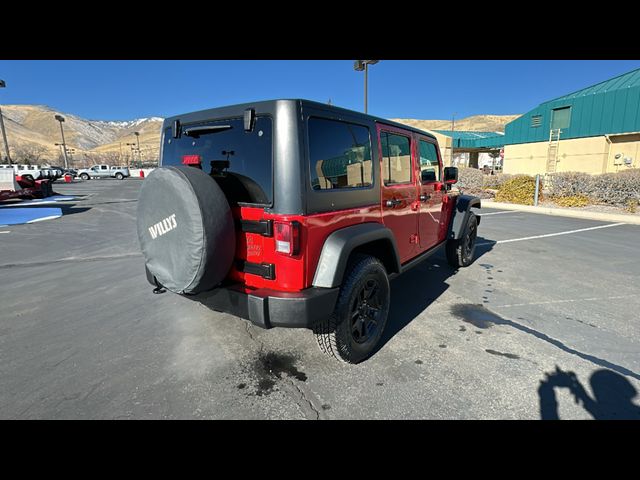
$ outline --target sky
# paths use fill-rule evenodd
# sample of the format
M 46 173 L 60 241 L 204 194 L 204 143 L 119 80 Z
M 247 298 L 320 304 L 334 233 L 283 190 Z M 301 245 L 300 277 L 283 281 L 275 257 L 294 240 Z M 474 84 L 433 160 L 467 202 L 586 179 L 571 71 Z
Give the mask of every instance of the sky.
M 281 98 L 304 98 L 356 110 L 364 110 L 364 72 L 353 71 L 353 60 L 307 60 L 165 61 L 90 61 L 80 60 L 68 61 L 0 60 L 0 78 L 6 82 L 6 88 L 0 89 L 0 104 L 43 104 L 63 112 L 94 120 L 126 120 L 154 116 L 165 117 L 197 110 L 253 101 Z M 458 119 L 477 114 L 521 114 L 550 99 L 564 95 L 640 67 L 640 60 L 571 61 L 495 60 L 382 60 L 369 69 L 369 113 L 385 118 L 449 119 L 454 115 Z

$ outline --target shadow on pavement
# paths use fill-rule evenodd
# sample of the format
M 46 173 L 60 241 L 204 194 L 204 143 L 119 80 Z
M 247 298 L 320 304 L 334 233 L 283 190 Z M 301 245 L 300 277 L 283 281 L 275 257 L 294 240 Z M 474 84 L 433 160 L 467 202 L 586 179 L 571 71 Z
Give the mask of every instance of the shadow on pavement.
M 567 388 L 573 396 L 576 403 L 580 404 L 594 419 L 601 420 L 640 420 L 640 406 L 633 404 L 632 400 L 637 394 L 636 388 L 623 376 L 610 370 L 601 369 L 594 372 L 590 378 L 590 385 L 595 398 L 591 398 L 583 386 L 578 380 L 575 372 L 566 372 L 557 367 L 553 373 L 546 373 L 538 388 L 538 393 L 540 401 L 540 415 L 542 420 L 559 420 L 558 405 L 555 388 Z
M 439 252 L 412 269 L 401 275 L 391 282 L 391 303 L 388 320 L 383 334 L 373 354 L 374 355 L 388 342 L 418 316 L 424 310 L 441 296 L 449 287 L 447 280 L 459 272 L 448 264 L 443 247 Z M 474 263 L 478 262 L 479 258 L 493 249 L 496 242 L 478 236 L 476 248 L 474 259 Z M 461 273 L 465 269 L 460 269 Z

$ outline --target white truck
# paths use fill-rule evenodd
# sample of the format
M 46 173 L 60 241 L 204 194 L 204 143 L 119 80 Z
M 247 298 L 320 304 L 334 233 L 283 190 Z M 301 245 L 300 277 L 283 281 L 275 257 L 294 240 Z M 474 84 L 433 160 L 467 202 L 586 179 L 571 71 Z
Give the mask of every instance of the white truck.
M 41 167 L 37 165 L 15 164 L 0 164 L 0 169 L 13 169 L 14 173 L 29 180 L 39 180 L 47 178 L 52 179 L 57 178 L 55 174 L 47 167 Z
M 130 173 L 128 167 L 121 167 L 105 165 L 95 165 L 95 166 L 85 169 L 78 170 L 78 176 L 84 180 L 88 180 L 92 178 L 116 178 L 120 180 L 130 176 Z

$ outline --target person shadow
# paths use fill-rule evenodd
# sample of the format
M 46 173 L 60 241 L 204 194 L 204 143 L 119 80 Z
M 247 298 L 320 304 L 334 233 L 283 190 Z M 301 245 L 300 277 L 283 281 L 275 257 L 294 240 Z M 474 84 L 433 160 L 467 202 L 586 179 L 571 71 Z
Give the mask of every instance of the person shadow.
M 581 405 L 595 420 L 640 420 L 640 407 L 631 401 L 638 393 L 632 384 L 623 376 L 610 370 L 600 369 L 593 373 L 590 378 L 590 384 L 594 397 L 592 398 L 580 382 L 574 372 L 565 372 L 556 365 L 556 371 L 545 374 L 545 379 L 541 381 L 538 390 L 540 402 L 540 415 L 542 420 L 559 420 L 558 403 L 555 391 L 556 388 L 567 388 L 573 396 L 576 403 Z

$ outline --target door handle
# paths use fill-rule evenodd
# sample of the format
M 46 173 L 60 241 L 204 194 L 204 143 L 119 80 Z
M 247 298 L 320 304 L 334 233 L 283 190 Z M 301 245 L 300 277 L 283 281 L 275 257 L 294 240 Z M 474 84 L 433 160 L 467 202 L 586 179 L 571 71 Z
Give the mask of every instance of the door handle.
M 432 197 L 429 195 L 421 194 L 420 197 L 419 196 L 421 202 L 425 202 L 429 200 Z
M 391 200 L 387 200 L 385 204 L 387 207 L 392 208 L 393 208 L 401 204 L 403 202 L 400 200 L 393 199 Z

